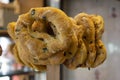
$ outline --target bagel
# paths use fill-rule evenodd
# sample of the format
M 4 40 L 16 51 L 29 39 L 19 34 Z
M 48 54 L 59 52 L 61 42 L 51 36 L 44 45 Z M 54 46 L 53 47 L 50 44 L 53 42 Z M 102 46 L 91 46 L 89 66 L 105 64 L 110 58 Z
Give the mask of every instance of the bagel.
M 79 67 L 86 68 L 94 68 L 101 64 L 105 61 L 107 55 L 105 47 L 101 39 L 104 31 L 104 22 L 102 16 L 96 15 L 89 15 L 85 13 L 80 13 L 73 18 L 69 17 L 61 10 L 56 8 L 50 7 L 41 7 L 39 8 L 32 8 L 26 13 L 19 16 L 16 22 L 13 22 L 9 23 L 7 27 L 8 33 L 15 43 L 13 50 L 13 56 L 14 54 L 16 60 L 23 65 L 25 65 L 34 69 L 36 69 L 40 71 L 42 70 L 46 70 L 47 65 L 53 65 L 64 64 L 67 68 L 71 69 L 75 69 Z
M 49 30 L 52 29 L 52 31 L 46 34 L 46 32 L 40 33 L 40 36 L 38 36 L 42 38 L 42 34 L 47 36 L 49 37 L 46 37 L 44 41 L 46 42 L 48 49 L 51 52 L 49 53 L 54 53 L 53 54 L 59 51 L 64 50 L 65 54 L 68 52 L 68 48 L 69 48 L 71 43 L 74 42 L 71 40 L 75 39 L 74 34 L 73 30 L 72 32 L 72 27 L 70 26 L 73 26 L 71 21 L 66 14 L 62 11 L 56 8 L 49 7 L 46 7 L 42 8 L 33 8 L 28 12 L 30 13 L 32 18 L 36 20 L 44 20 L 45 23 L 48 23 L 48 26 L 45 28 L 49 28 Z M 31 32 L 30 33 L 34 35 L 34 36 L 38 34 L 37 33 Z M 73 54 L 74 56 L 74 53 L 70 52 L 71 54 L 69 55 L 72 55 Z M 54 47 L 53 45 L 52 43 L 54 43 Z M 51 54 L 47 54 L 49 55 Z M 53 34 L 50 34 L 51 33 Z M 72 38 L 74 39 L 71 39 Z
M 87 52 L 86 47 L 82 39 L 84 31 L 85 31 L 83 26 L 81 25 L 76 25 L 76 21 L 72 18 L 70 16 L 70 18 L 74 25 L 73 29 L 75 33 L 75 34 L 77 37 L 77 43 L 78 43 L 77 47 L 73 47 L 77 49 L 76 53 L 75 54 L 72 58 L 66 60 L 64 63 L 65 66 L 70 69 L 75 69 L 79 67 L 77 66 L 81 67 L 78 65 L 82 65 L 86 60 L 87 56 Z
M 22 60 L 20 61 L 24 63 L 22 64 L 27 64 L 28 66 L 39 65 L 57 64 L 60 64 L 64 62 L 66 57 L 64 52 L 67 52 L 67 49 L 68 51 L 73 39 L 70 38 L 73 37 L 74 33 L 73 33 L 71 25 L 72 25 L 71 21 L 67 16 L 67 15 L 60 10 L 59 10 L 55 8 L 50 8 L 46 7 L 45 9 L 43 8 L 37 8 L 31 9 L 29 13 L 24 14 L 20 15 L 15 25 L 14 26 L 13 33 L 10 33 L 11 37 L 12 36 L 16 43 L 18 53 L 15 55 L 20 57 L 17 59 Z M 34 16 L 33 14 L 33 10 L 35 10 L 37 14 L 41 14 L 41 15 L 37 16 L 36 13 Z M 47 31 L 48 29 L 46 28 L 51 28 L 53 32 L 49 32 Z M 51 16 L 50 16 L 51 14 L 58 15 L 60 16 Z M 40 24 L 39 27 L 41 28 L 35 27 L 39 24 Z M 47 17 L 43 19 L 43 13 L 44 14 L 44 18 L 45 16 Z M 33 29 L 37 28 L 40 30 L 35 30 Z M 54 18 L 52 17 L 55 17 L 55 20 L 51 20 Z M 37 19 L 34 17 L 38 17 Z M 60 21 L 62 21 L 62 23 L 61 23 Z M 55 34 L 50 34 L 53 33 Z M 50 10 L 50 14 L 49 12 Z M 62 26 L 60 25 L 62 24 Z M 10 32 L 9 30 L 8 32 Z M 20 55 L 21 54 L 23 55 Z
M 33 57 L 33 55 L 29 54 L 29 52 L 25 45 L 19 43 L 22 41 L 20 41 L 21 39 L 17 39 L 16 43 L 17 45 L 14 50 L 15 52 L 14 51 L 15 55 L 14 53 L 15 57 L 17 57 L 17 59 L 16 60 L 21 63 L 26 65 L 29 66 L 33 67 L 34 64 L 35 65 L 39 65 L 40 67 L 40 65 L 55 64 L 59 64 L 63 62 L 65 58 L 64 57 L 64 53 L 60 54 L 58 52 L 57 56 L 52 55 L 54 56 L 49 56 L 51 57 L 47 59 L 43 59 L 39 60 L 36 64 L 37 59 L 36 61 L 36 57 Z M 33 45 L 32 43 L 36 40 L 30 40 L 30 38 L 26 38 L 28 39 L 28 43 L 26 42 L 25 44 Z M 31 49 L 35 49 L 33 51 L 37 49 L 35 48 L 40 46 L 37 46 L 35 47 L 34 45 L 33 48 Z M 8 32 L 11 32 L 10 29 L 14 30 L 11 28 L 9 27 L 9 30 Z M 27 32 L 27 29 L 26 31 L 25 29 L 24 34 L 26 34 L 25 31 Z M 12 28 L 14 23 L 10 23 L 12 24 Z M 10 24 L 8 25 L 10 26 Z M 8 33 L 10 34 L 12 33 Z M 24 35 L 20 35 L 22 36 Z M 20 36 L 16 36 L 18 37 Z M 18 49 L 17 47 L 18 45 Z M 20 37 L 21 38 L 23 37 Z M 21 54 L 23 55 L 20 55 Z M 37 66 L 34 66 L 35 67 Z
M 97 54 L 94 64 L 92 66 L 93 68 L 96 67 L 104 62 L 107 56 L 106 48 L 105 47 L 102 41 L 101 40 L 97 40 L 99 41 L 96 41 L 96 56 Z
M 87 50 L 88 55 L 86 63 L 87 66 L 90 67 L 92 66 L 96 57 L 95 41 L 95 28 L 92 20 L 90 19 L 88 14 L 84 13 L 81 13 L 77 15 L 73 18 L 76 20 L 78 26 L 79 25 L 83 25 L 85 29 L 84 35 L 83 36 L 83 40 L 86 46 L 88 51 Z
M 94 22 L 95 28 L 95 37 L 96 51 L 96 58 L 94 63 L 92 67 L 94 67 L 92 68 L 96 67 L 104 62 L 106 58 L 107 54 L 106 49 L 102 41 L 101 42 L 102 35 L 104 31 L 104 21 L 102 17 L 103 16 L 97 15 L 89 15 L 93 22 Z
M 70 69 L 77 69 L 75 68 L 81 67 L 81 64 L 82 66 L 85 62 L 87 58 L 87 50 L 85 45 L 82 39 L 84 31 L 84 29 L 82 25 L 78 25 L 80 26 L 76 25 L 74 29 L 74 31 L 75 31 L 77 36 L 78 42 L 77 50 L 75 54 L 72 58 L 66 60 L 64 63 L 65 66 Z
M 14 55 L 17 62 L 25 66 L 27 66 L 34 69 L 41 71 L 45 71 L 46 70 L 46 66 L 44 65 L 39 65 L 33 64 L 29 62 L 26 62 L 26 60 L 20 60 L 23 58 L 19 58 L 22 56 L 19 56 L 17 49 L 16 45 L 15 47 L 14 45 L 13 51 L 13 55 Z M 26 57 L 27 59 L 27 56 Z

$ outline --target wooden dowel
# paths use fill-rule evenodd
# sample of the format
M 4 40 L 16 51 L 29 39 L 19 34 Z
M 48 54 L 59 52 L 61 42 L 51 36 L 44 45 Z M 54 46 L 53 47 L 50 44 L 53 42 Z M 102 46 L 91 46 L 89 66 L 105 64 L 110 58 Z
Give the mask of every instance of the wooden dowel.
M 60 65 L 47 65 L 47 80 L 60 80 Z

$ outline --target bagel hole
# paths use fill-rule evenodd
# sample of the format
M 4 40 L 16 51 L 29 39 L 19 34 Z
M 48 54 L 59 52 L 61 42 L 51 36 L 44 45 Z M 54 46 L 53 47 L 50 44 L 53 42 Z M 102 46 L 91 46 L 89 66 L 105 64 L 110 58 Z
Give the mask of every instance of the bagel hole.
M 101 49 L 102 49 L 103 46 L 98 47 Z
M 46 26 L 46 32 L 50 35 L 54 37 L 57 35 L 55 34 L 53 29 L 52 26 L 56 27 L 51 23 L 48 23 L 48 26 Z
M 90 44 L 94 43 L 92 42 L 94 41 L 90 41 Z
M 42 16 L 42 20 L 45 21 L 47 20 L 46 16 Z

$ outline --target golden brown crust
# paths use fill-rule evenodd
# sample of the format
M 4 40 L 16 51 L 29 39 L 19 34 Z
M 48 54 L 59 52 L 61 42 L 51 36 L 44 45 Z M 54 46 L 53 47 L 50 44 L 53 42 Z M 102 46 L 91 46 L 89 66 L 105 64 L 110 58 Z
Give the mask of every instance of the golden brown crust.
M 104 62 L 107 56 L 106 48 L 105 47 L 102 41 L 101 40 L 97 40 L 99 41 L 96 41 L 96 55 L 97 55 L 94 63 L 92 67 L 96 67 Z
M 103 16 L 97 15 L 89 15 L 93 22 L 94 22 L 95 28 L 95 36 L 96 40 L 102 39 L 101 38 L 104 31 L 104 21 L 102 17 Z
M 70 69 L 75 69 L 79 67 L 81 67 L 82 64 L 84 64 L 87 58 L 87 50 L 85 45 L 82 39 L 84 31 L 84 29 L 82 25 L 76 26 L 78 25 L 74 26 L 74 31 L 77 36 L 78 46 L 77 45 L 77 50 L 75 54 L 72 58 L 66 60 L 64 63 L 65 66 Z M 75 24 L 74 23 L 74 25 L 75 25 Z
M 29 67 L 37 69 L 36 68 L 39 70 L 46 70 L 46 66 L 38 65 L 34 65 L 34 67 L 32 63 L 30 63 L 29 59 L 30 61 L 29 56 L 26 51 L 25 51 L 23 46 L 17 38 L 16 39 L 15 32 L 15 27 L 16 23 L 14 22 L 11 23 L 10 22 L 8 26 L 7 29 L 8 27 L 8 32 L 9 34 L 15 42 L 15 45 L 13 49 L 13 55 L 14 55 L 16 60 L 18 61 L 16 62 L 22 63 L 20 64 L 25 65 Z
M 75 24 L 75 20 L 72 18 L 70 18 L 72 25 L 71 26 L 73 34 L 73 36 L 71 36 L 71 39 L 72 41 L 69 48 L 68 48 L 66 52 L 64 52 L 64 54 L 66 58 L 66 59 L 70 59 L 76 54 L 78 46 L 78 40 L 77 33 L 76 29 L 77 31 L 76 26 L 78 25 Z
M 76 20 L 78 26 L 79 25 L 83 25 L 85 29 L 84 36 L 83 34 L 83 39 L 88 51 L 87 54 L 88 52 L 87 62 L 86 60 L 86 65 L 89 67 L 91 67 L 94 62 L 96 56 L 95 43 L 95 28 L 93 22 L 89 17 L 88 14 L 84 13 L 79 13 L 81 14 L 76 15 L 74 19 Z

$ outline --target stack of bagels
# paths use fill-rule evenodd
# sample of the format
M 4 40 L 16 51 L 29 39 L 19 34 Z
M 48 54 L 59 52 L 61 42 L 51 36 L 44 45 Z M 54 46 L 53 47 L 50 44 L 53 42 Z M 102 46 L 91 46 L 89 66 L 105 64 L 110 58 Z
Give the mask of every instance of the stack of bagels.
M 50 7 L 43 7 L 39 8 L 34 8 L 30 9 L 30 11 L 24 14 L 20 15 L 17 21 L 9 23 L 7 29 L 9 34 L 14 41 L 15 45 L 13 49 L 13 55 L 15 56 L 16 60 L 22 64 L 41 71 L 42 70 L 46 70 L 46 65 L 53 65 L 64 64 L 67 68 L 71 69 L 75 69 L 79 67 L 84 68 L 94 68 L 96 67 L 105 61 L 106 57 L 106 50 L 101 38 L 104 31 L 104 22 L 103 18 L 99 15 L 91 15 L 84 13 L 80 13 L 73 18 L 68 16 L 61 10 L 56 8 Z

